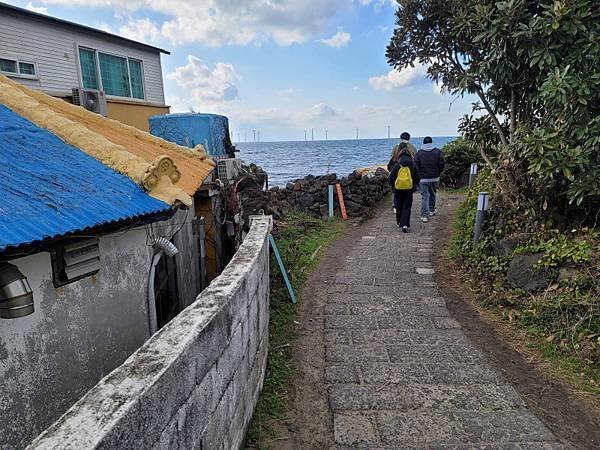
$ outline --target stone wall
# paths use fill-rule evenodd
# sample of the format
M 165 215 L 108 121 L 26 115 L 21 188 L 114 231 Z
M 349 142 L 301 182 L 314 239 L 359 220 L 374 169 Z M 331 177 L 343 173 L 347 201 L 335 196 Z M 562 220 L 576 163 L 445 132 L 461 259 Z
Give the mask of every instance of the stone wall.
M 388 181 L 388 172 L 383 169 L 378 169 L 374 174 L 362 174 L 356 171 L 346 177 L 339 180 L 335 174 L 320 176 L 311 175 L 287 183 L 286 188 L 274 187 L 266 191 L 262 191 L 262 183 L 258 176 L 245 176 L 238 186 L 243 219 L 262 210 L 267 214 L 271 214 L 277 219 L 283 217 L 285 209 L 296 209 L 317 217 L 326 217 L 328 213 L 328 186 L 337 183 L 341 185 L 347 212 L 350 217 L 367 217 L 374 205 L 390 192 L 390 187 Z M 334 212 L 339 216 L 339 204 L 335 193 L 334 198 Z
M 267 237 L 272 225 L 270 216 L 255 218 L 244 242 L 226 269 L 188 308 L 151 338 L 123 364 L 103 379 L 30 445 L 30 449 L 67 448 L 87 449 L 94 448 L 180 448 L 229 449 L 241 447 L 262 385 L 266 364 L 268 340 L 269 274 L 269 249 Z
M 275 187 L 271 189 L 271 202 L 275 211 L 279 207 L 286 209 L 290 207 L 300 210 L 312 215 L 324 217 L 328 215 L 328 186 L 337 183 L 341 185 L 347 212 L 349 217 L 364 217 L 368 215 L 372 207 L 390 191 L 388 180 L 388 172 L 379 168 L 376 173 L 363 175 L 356 171 L 344 178 L 338 179 L 335 173 L 317 177 L 309 175 L 304 178 L 289 182 L 284 189 Z M 339 205 L 335 194 L 335 211 L 339 213 Z

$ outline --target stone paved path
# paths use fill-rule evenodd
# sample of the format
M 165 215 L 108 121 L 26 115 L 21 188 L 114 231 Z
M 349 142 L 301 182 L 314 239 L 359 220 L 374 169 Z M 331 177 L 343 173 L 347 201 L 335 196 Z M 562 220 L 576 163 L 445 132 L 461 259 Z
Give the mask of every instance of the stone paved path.
M 443 298 L 439 296 L 432 264 L 432 253 L 436 238 L 431 235 L 432 224 L 422 224 L 414 213 L 412 233 L 404 234 L 397 229 L 391 209 L 380 212 L 348 254 L 345 261 L 339 261 L 339 271 L 329 284 L 325 314 L 325 379 L 333 421 L 334 437 L 337 448 L 426 448 L 555 449 L 563 447 L 537 417 L 527 410 L 526 405 L 517 393 L 488 362 L 486 358 L 464 334 L 457 322 L 450 317 Z M 416 200 L 413 213 L 420 207 Z

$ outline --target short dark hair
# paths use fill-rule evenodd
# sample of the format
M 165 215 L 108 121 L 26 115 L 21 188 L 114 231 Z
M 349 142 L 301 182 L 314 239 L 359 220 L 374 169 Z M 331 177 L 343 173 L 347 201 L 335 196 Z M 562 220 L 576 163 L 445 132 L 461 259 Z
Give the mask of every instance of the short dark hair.
M 403 132 L 400 137 L 403 140 L 410 140 L 410 136 L 411 137 L 409 133 L 407 132 Z
M 424 144 L 431 144 L 433 142 L 431 137 L 429 136 L 428 136 L 424 138 L 423 143 Z
M 403 156 L 401 155 L 409 154 L 408 148 L 408 144 L 403 142 L 401 143 L 400 143 L 398 147 L 399 151 L 398 156 Z

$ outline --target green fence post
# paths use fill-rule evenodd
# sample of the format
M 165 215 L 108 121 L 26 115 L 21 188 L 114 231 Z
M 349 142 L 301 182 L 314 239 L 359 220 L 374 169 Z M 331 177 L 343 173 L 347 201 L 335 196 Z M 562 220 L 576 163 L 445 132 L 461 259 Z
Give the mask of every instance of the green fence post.
M 293 304 L 296 304 L 297 302 L 293 288 L 290 281 L 285 267 L 272 234 L 269 234 L 268 238 L 272 249 L 274 253 L 288 291 Z

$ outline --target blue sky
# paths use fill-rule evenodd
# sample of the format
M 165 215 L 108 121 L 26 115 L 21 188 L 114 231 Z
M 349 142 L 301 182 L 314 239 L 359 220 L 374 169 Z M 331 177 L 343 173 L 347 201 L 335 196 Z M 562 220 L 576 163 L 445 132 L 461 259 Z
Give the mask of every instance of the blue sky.
M 304 130 L 314 129 L 315 139 L 323 138 L 327 129 L 330 139 L 355 137 L 357 127 L 362 138 L 386 137 L 388 124 L 394 137 L 406 129 L 414 135 L 455 135 L 458 118 L 470 111 L 471 99 L 458 99 L 449 107 L 453 99 L 440 93 L 425 76 L 425 69 L 419 66 L 400 73 L 391 70 L 385 59 L 385 49 L 394 27 L 394 2 L 390 0 L 55 0 L 13 1 L 9 3 L 106 30 L 170 50 L 172 55 L 163 55 L 166 97 L 174 112 L 196 111 L 221 113 L 229 117 L 234 140 L 246 134 L 251 141 L 254 129 L 261 131 L 261 140 L 299 140 L 304 138 Z

